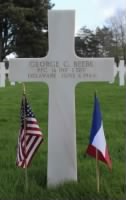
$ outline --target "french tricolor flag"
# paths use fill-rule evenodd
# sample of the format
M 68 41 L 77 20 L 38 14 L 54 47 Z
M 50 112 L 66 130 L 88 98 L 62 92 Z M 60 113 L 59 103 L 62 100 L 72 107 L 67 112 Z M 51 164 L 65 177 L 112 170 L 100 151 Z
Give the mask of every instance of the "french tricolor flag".
M 102 118 L 100 110 L 100 105 L 95 93 L 94 102 L 94 107 L 93 116 L 91 132 L 90 137 L 90 144 L 89 144 L 86 152 L 90 155 L 96 158 L 96 151 L 97 149 L 98 160 L 100 160 L 107 164 L 110 169 L 112 168 L 112 163 L 109 154 L 104 133 L 103 124 Z

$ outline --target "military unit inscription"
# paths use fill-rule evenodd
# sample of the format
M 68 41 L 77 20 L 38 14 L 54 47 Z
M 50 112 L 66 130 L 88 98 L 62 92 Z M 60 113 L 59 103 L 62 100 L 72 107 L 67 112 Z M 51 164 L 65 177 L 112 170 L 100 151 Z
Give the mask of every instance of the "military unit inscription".
M 36 61 L 32 61 L 29 63 L 30 73 L 28 73 L 28 78 L 32 78 L 36 79 L 41 78 L 45 78 L 52 79 L 57 78 L 64 79 L 68 78 L 75 79 L 73 78 L 95 77 L 96 75 L 94 70 L 93 69 L 94 65 L 93 61 L 86 60 L 84 61 L 76 61 L 70 62 L 66 60 L 62 61 L 63 62 L 57 61 L 47 61 L 43 60 L 45 61 L 39 61 L 41 62 Z

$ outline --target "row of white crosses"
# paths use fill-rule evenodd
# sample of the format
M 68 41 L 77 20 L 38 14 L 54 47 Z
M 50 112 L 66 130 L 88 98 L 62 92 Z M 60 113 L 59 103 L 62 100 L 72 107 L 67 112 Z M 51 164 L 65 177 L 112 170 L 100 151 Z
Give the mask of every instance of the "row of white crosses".
M 5 63 L 4 62 L 0 62 L 0 87 L 5 87 L 6 83 L 6 76 L 7 74 L 9 78 L 9 70 L 5 69 Z M 15 82 L 10 82 L 10 85 L 15 85 Z

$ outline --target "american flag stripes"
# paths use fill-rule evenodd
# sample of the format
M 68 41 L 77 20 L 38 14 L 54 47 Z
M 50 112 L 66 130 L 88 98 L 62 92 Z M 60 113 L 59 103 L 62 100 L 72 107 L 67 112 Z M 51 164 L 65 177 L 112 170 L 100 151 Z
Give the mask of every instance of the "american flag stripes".
M 19 167 L 25 168 L 28 167 L 31 161 L 34 154 L 43 140 L 43 135 L 40 129 L 34 114 L 29 104 L 28 103 L 25 95 L 23 95 L 21 106 L 21 125 L 18 140 L 17 154 L 16 165 Z

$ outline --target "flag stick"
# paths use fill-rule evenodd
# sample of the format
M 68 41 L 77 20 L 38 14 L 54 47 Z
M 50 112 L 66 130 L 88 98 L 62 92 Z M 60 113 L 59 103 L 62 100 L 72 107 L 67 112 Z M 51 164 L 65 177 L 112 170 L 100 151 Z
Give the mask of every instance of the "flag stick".
M 25 191 L 27 194 L 28 190 L 28 177 L 27 170 L 26 155 L 26 115 L 25 104 L 26 104 L 25 100 L 26 90 L 24 82 L 23 85 L 23 98 L 24 112 L 24 142 L 25 156 Z
M 25 97 L 26 93 L 26 88 L 24 83 L 22 83 L 23 87 L 23 94 Z
M 97 187 L 97 191 L 99 194 L 100 190 L 100 180 L 99 167 L 98 153 L 97 147 L 96 149 L 96 175 Z M 97 95 L 97 90 L 95 90 L 95 95 Z
M 97 187 L 97 191 L 99 194 L 100 190 L 100 177 L 99 174 L 100 176 L 99 171 L 99 167 L 98 154 L 98 150 L 96 148 L 96 173 Z
M 126 197 L 126 124 L 125 126 L 124 134 L 125 136 L 125 140 L 124 147 L 125 151 L 124 154 L 125 168 L 125 173 L 124 180 L 125 178 L 124 183 L 124 193 Z M 126 123 L 126 104 L 125 106 L 125 125 Z M 126 101 L 126 92 L 125 94 L 125 103 Z

